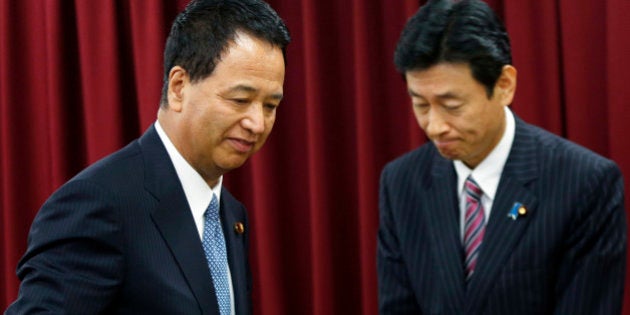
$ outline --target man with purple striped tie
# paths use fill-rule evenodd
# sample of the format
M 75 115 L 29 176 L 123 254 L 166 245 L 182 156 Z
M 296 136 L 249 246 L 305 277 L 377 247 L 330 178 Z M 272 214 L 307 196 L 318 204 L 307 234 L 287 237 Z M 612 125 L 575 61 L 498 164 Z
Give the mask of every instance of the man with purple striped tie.
M 586 149 L 523 121 L 509 109 L 516 91 L 517 71 L 512 64 L 509 38 L 504 26 L 491 9 L 480 0 L 434 0 L 422 7 L 406 24 L 395 52 L 395 64 L 405 79 L 416 119 L 431 142 L 390 162 L 382 172 L 380 188 L 380 223 L 378 235 L 377 262 L 380 314 L 484 315 L 605 314 L 621 314 L 626 258 L 626 230 L 622 175 L 615 163 Z

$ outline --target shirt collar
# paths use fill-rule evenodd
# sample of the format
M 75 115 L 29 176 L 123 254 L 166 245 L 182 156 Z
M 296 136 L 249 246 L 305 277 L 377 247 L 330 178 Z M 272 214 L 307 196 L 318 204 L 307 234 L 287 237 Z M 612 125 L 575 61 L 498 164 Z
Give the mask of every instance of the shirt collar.
M 462 192 L 466 178 L 471 174 L 485 194 L 490 200 L 494 200 L 503 168 L 509 155 L 515 135 L 515 121 L 514 116 L 510 109 L 504 106 L 506 125 L 505 131 L 500 141 L 497 145 L 483 161 L 474 169 L 470 169 L 461 160 L 454 160 L 453 163 L 458 176 L 458 194 Z
M 222 182 L 223 176 L 219 177 L 218 184 L 211 188 L 202 177 L 185 159 L 179 152 L 171 141 L 166 133 L 162 128 L 159 121 L 155 121 L 155 128 L 166 149 L 175 169 L 194 217 L 202 217 L 212 198 L 212 193 L 216 194 L 218 202 L 220 202 Z

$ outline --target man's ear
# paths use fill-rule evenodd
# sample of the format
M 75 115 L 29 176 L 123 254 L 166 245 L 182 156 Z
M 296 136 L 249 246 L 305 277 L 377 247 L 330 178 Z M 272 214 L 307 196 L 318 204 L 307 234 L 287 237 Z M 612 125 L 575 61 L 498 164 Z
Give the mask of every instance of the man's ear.
M 168 103 L 168 108 L 179 113 L 182 109 L 183 105 L 184 89 L 189 83 L 189 77 L 185 69 L 179 66 L 173 66 L 169 72 L 169 78 L 167 95 Z
M 507 106 L 511 104 L 513 100 L 515 94 L 517 83 L 517 71 L 515 67 L 511 65 L 505 65 L 502 69 L 501 74 L 499 77 L 495 86 L 495 95 L 500 98 L 501 105 Z

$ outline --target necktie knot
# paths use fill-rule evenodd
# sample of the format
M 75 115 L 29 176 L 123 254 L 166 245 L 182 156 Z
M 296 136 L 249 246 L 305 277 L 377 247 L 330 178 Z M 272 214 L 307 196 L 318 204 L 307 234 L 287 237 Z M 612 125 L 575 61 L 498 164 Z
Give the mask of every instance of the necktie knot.
M 465 184 L 465 190 L 468 196 L 469 195 L 473 198 L 477 200 L 480 200 L 483 194 L 483 192 L 480 187 L 472 177 L 473 176 L 469 176 L 466 181 Z
M 204 216 L 205 220 L 216 221 L 220 220 L 219 219 L 219 206 L 218 201 L 215 194 L 213 194 L 211 201 L 208 207 L 204 213 Z

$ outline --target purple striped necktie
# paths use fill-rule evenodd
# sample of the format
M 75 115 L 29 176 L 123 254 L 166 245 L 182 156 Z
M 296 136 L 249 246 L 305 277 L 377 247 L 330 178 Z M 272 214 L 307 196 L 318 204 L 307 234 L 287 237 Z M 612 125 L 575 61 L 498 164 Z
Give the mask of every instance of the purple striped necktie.
M 466 205 L 465 206 L 465 221 L 464 238 L 465 260 L 465 275 L 467 282 L 473 274 L 476 266 L 481 244 L 485 233 L 485 218 L 484 209 L 481 200 L 483 192 L 479 186 L 470 175 L 464 185 Z

